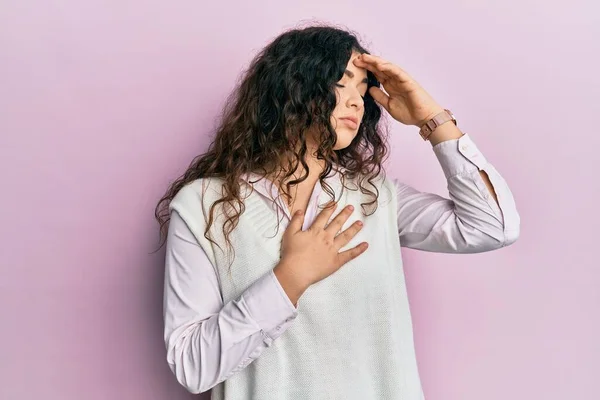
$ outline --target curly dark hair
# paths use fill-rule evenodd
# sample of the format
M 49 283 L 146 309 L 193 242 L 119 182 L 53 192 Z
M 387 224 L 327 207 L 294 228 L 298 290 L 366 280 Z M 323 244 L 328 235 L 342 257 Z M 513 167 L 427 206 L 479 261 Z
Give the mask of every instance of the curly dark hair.
M 351 144 L 342 149 L 332 150 L 338 138 L 330 120 L 337 101 L 335 85 L 342 77 L 353 52 L 369 54 L 352 32 L 328 25 L 312 26 L 287 31 L 277 37 L 256 55 L 226 102 L 214 139 L 205 153 L 194 158 L 186 171 L 172 183 L 156 207 L 155 216 L 160 225 L 161 248 L 166 239 L 170 202 L 185 185 L 200 178 L 209 176 L 222 178 L 224 196 L 212 204 L 208 224 L 203 236 L 215 243 L 208 235 L 215 207 L 222 202 L 235 210 L 223 224 L 223 233 L 230 247 L 229 234 L 237 225 L 240 215 L 246 210 L 240 196 L 240 176 L 251 171 L 265 177 L 277 173 L 277 183 L 288 200 L 290 188 L 308 178 L 307 149 L 306 135 L 309 129 L 316 133 L 318 146 L 316 158 L 324 161 L 325 168 L 318 178 L 325 192 L 334 198 L 334 193 L 324 180 L 336 163 L 345 169 L 344 178 L 360 177 L 359 186 L 362 192 L 374 197 L 373 201 L 361 204 L 364 213 L 365 206 L 377 203 L 378 191 L 373 182 L 384 170 L 381 166 L 388 154 L 387 127 L 382 128 L 380 122 L 382 109 L 367 92 L 364 98 L 364 115 L 357 133 Z M 283 185 L 286 179 L 293 175 L 300 163 L 304 167 L 304 175 Z M 367 70 L 368 88 L 381 85 L 371 72 Z M 374 192 L 363 187 L 360 183 L 365 179 L 375 188 Z

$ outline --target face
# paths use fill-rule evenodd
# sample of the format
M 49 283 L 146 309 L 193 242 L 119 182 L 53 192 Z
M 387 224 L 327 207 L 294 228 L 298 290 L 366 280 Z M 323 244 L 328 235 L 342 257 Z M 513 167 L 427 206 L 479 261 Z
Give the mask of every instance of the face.
M 354 51 L 346 67 L 346 71 L 340 81 L 336 83 L 337 104 L 331 116 L 331 123 L 337 134 L 337 141 L 334 147 L 335 151 L 349 146 L 356 135 L 364 114 L 364 98 L 367 92 L 367 70 L 354 65 L 353 60 L 360 54 Z M 356 118 L 356 123 L 348 119 L 349 118 Z

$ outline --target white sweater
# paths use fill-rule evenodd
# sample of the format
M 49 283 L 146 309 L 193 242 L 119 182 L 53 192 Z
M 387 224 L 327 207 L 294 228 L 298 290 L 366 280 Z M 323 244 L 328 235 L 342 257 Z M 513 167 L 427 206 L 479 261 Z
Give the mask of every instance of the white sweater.
M 274 282 L 273 268 L 279 260 L 281 238 L 289 221 L 289 214 L 285 219 L 256 191 L 250 193 L 249 186 L 241 185 L 246 208 L 230 238 L 235 249 L 235 258 L 229 275 L 226 255 L 203 236 L 210 205 L 221 196 L 220 179 L 207 178 L 194 181 L 179 192 L 171 204 L 171 210 L 181 217 L 214 269 L 223 307 L 219 313 L 200 317 L 201 304 L 190 304 L 194 288 L 205 287 L 191 267 L 183 270 L 184 251 L 178 254 L 175 236 L 169 236 L 165 290 L 165 335 L 169 364 L 179 381 L 195 394 L 213 386 L 212 399 L 423 399 L 413 343 L 412 326 L 402 267 L 400 245 L 429 251 L 471 253 L 491 250 L 511 244 L 518 237 L 519 219 L 512 196 L 505 182 L 466 134 L 460 139 L 440 143 L 433 148 L 446 176 L 452 200 L 433 194 L 420 192 L 395 180 L 378 180 L 379 198 L 377 212 L 367 217 L 362 216 L 360 204 L 368 199 L 358 190 L 342 189 L 339 173 L 326 179 L 339 200 L 338 211 L 348 204 L 354 204 L 355 210 L 342 229 L 359 219 L 365 222 L 364 227 L 342 251 L 364 241 L 369 241 L 369 248 L 334 274 L 309 288 L 300 299 L 296 311 L 286 298 L 285 313 L 271 305 L 262 305 L 284 320 L 276 321 L 257 311 L 257 283 Z M 487 170 L 500 201 L 498 207 L 479 176 L 479 168 Z M 223 220 L 220 214 L 211 228 L 212 237 L 226 249 L 221 229 Z M 263 346 L 242 338 L 249 337 L 259 331 Z M 313 197 L 319 205 L 330 199 L 325 194 Z M 233 368 L 226 366 L 227 357 L 231 360 L 242 357 Z M 312 210 L 306 213 L 312 221 L 316 213 Z M 346 186 L 354 189 L 354 184 L 347 181 Z

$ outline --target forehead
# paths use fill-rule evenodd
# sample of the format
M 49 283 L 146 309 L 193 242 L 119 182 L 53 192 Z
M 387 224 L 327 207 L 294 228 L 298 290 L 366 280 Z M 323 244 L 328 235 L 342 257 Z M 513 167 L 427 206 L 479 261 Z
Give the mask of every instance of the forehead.
M 356 76 L 356 79 L 362 80 L 367 77 L 367 70 L 364 68 L 360 68 L 356 66 L 353 61 L 361 53 L 353 52 L 351 57 L 347 64 L 346 68 L 345 75 L 351 78 L 355 78 Z

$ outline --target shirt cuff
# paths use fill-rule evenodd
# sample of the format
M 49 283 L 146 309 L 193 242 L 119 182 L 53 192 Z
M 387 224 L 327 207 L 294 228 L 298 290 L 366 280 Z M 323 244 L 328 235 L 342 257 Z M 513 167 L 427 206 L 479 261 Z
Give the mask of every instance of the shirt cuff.
M 433 150 L 442 168 L 447 179 L 460 174 L 465 174 L 484 169 L 487 164 L 487 160 L 479 150 L 474 142 L 468 134 L 464 134 L 462 137 L 441 142 L 433 146 Z
M 281 286 L 273 271 L 271 270 L 252 284 L 244 293 L 242 297 L 250 316 L 258 325 L 262 331 L 268 333 L 269 339 L 274 339 L 280 335 L 285 330 L 281 327 L 288 324 L 297 317 L 298 312 Z

